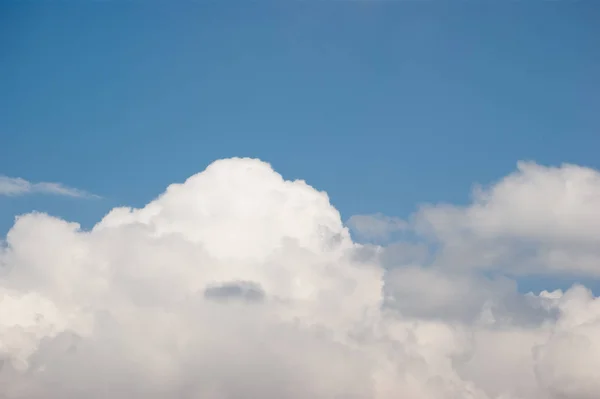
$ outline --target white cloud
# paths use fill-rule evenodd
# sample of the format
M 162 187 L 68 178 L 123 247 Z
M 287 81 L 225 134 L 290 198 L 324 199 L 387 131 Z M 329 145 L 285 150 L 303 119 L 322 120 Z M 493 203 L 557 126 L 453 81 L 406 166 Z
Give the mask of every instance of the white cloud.
M 511 280 L 488 280 L 469 272 L 421 265 L 419 251 L 398 258 L 404 263 L 390 271 L 381 266 L 386 251 L 354 243 L 327 195 L 300 181 L 286 181 L 266 164 L 252 159 L 220 160 L 182 184 L 171 185 L 166 192 L 141 209 L 115 208 L 90 231 L 81 231 L 78 224 L 37 213 L 19 216 L 0 251 L 0 399 L 151 398 L 395 399 L 399 398 L 440 399 L 588 399 L 598 397 L 597 361 L 600 357 L 600 300 L 580 286 L 564 292 L 520 295 Z
M 17 196 L 29 194 L 34 194 L 38 193 L 43 194 L 49 194 L 81 198 L 97 198 L 97 196 L 82 190 L 66 186 L 60 183 L 44 182 L 33 183 L 21 178 L 14 178 L 0 175 L 0 196 Z
M 501 268 L 514 274 L 541 273 L 570 273 L 600 276 L 600 172 L 592 169 L 571 165 L 559 167 L 546 167 L 531 163 L 519 163 L 517 171 L 488 188 L 478 187 L 474 192 L 473 203 L 466 207 L 447 205 L 425 206 L 415 216 L 420 232 L 434 238 L 442 247 L 442 253 L 438 262 L 456 267 L 469 268 Z

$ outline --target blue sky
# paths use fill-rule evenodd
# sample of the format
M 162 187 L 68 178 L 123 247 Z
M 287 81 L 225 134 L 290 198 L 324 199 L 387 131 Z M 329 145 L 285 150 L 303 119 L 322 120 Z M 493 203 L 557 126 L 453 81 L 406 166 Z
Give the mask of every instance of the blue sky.
M 436 1 L 358 1 L 158 2 L 3 2 L 0 6 L 0 174 L 35 181 L 55 181 L 103 196 L 92 200 L 37 195 L 0 198 L 0 231 L 7 232 L 15 215 L 37 209 L 91 225 L 115 205 L 142 206 L 171 183 L 184 180 L 218 158 L 247 155 L 269 161 L 285 178 L 301 178 L 326 191 L 343 216 L 377 212 L 406 218 L 422 202 L 467 202 L 472 183 L 493 181 L 513 171 L 519 159 L 554 165 L 567 162 L 599 168 L 600 24 L 600 3 L 593 1 Z

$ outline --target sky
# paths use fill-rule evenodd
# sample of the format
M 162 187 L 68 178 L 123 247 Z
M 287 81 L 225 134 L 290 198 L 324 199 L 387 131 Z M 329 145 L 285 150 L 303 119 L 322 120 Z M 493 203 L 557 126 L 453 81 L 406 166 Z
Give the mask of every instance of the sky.
M 382 2 L 296 1 L 148 3 L 114 2 L 3 2 L 0 17 L 1 38 L 0 117 L 0 173 L 33 181 L 56 181 L 100 195 L 105 201 L 80 202 L 39 198 L 1 199 L 0 230 L 7 231 L 15 214 L 41 208 L 90 226 L 114 205 L 143 205 L 173 181 L 182 181 L 220 157 L 253 156 L 269 162 L 288 178 L 302 178 L 328 193 L 343 216 L 379 212 L 406 218 L 419 203 L 445 201 L 465 203 L 473 183 L 488 184 L 513 171 L 519 159 L 553 165 L 568 162 L 600 168 L 596 149 L 600 145 L 598 107 L 600 47 L 598 21 L 600 10 L 595 1 L 470 1 Z
M 106 398 L 240 398 L 391 399 L 399 396 L 429 399 L 596 399 L 600 389 L 594 370 L 600 368 L 600 162 L 600 3 L 593 0 L 528 1 L 331 1 L 115 2 L 1 2 L 0 10 L 0 365 L 0 399 Z

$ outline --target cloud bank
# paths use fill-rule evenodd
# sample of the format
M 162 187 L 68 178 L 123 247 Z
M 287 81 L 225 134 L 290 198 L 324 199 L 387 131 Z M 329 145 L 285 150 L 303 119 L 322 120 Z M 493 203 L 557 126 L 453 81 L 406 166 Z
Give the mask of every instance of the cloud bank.
M 421 208 L 406 226 L 422 236 L 423 243 L 400 243 L 385 247 L 355 243 L 325 193 L 317 191 L 302 181 L 286 181 L 266 163 L 251 159 L 219 160 L 181 184 L 174 184 L 142 209 L 115 208 L 88 232 L 77 224 L 39 213 L 19 216 L 0 249 L 0 399 L 138 398 L 271 399 L 597 399 L 600 395 L 600 300 L 580 284 L 568 290 L 522 295 L 510 277 L 487 278 L 479 271 L 492 269 L 512 273 L 570 271 L 595 275 L 593 243 L 597 241 L 595 218 L 599 212 L 597 171 L 570 166 L 554 169 L 528 164 L 489 189 L 477 190 L 472 206 L 462 208 L 440 205 Z M 430 241 L 435 243 L 438 252 L 422 254 Z M 556 252 L 563 254 L 563 262 L 551 262 Z
M 17 196 L 29 194 L 48 194 L 79 198 L 98 198 L 98 196 L 79 189 L 66 186 L 60 183 L 48 182 L 43 182 L 33 183 L 21 178 L 13 178 L 0 175 L 0 196 Z

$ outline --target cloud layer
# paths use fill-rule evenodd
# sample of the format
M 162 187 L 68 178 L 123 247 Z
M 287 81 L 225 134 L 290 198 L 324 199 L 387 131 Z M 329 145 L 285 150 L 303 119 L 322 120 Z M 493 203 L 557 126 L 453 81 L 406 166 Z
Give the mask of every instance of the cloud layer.
M 57 195 L 80 198 L 96 198 L 99 197 L 82 190 L 66 186 L 60 183 L 44 182 L 33 183 L 21 178 L 13 178 L 0 175 L 0 196 L 17 196 L 29 194 L 48 194 Z
M 142 209 L 114 208 L 90 231 L 82 231 L 79 225 L 36 212 L 18 217 L 0 251 L 0 399 L 49 399 L 87 398 L 317 399 L 594 399 L 600 396 L 600 300 L 582 285 L 563 291 L 521 295 L 508 277 L 484 278 L 476 266 L 514 269 L 504 261 L 516 258 L 510 250 L 497 264 L 487 259 L 487 251 L 491 246 L 530 245 L 538 263 L 526 266 L 541 272 L 557 270 L 556 264 L 544 266 L 540 251 L 570 249 L 560 270 L 595 271 L 580 264 L 581 252 L 596 240 L 594 223 L 580 212 L 597 213 L 600 202 L 591 203 L 597 183 L 595 171 L 569 166 L 550 170 L 529 163 L 487 191 L 480 191 L 472 207 L 429 206 L 418 211 L 410 225 L 421 235 L 442 245 L 432 262 L 417 243 L 399 243 L 387 248 L 355 243 L 328 198 L 302 181 L 286 181 L 265 163 L 250 158 L 219 160 L 182 184 L 174 184 Z M 470 251 L 479 242 L 487 243 L 487 249 L 459 255 L 454 245 Z M 538 199 L 524 210 L 516 203 Z M 547 231 L 561 226 L 565 231 Z

